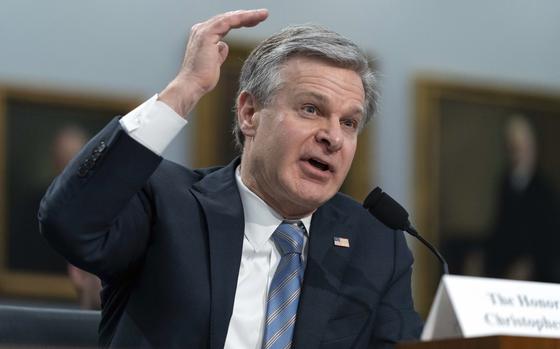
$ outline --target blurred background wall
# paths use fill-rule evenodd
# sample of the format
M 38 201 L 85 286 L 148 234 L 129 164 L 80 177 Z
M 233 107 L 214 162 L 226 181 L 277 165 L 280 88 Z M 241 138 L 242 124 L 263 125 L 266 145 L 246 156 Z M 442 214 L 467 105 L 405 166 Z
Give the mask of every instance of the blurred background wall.
M 355 41 L 375 58 L 380 74 L 381 99 L 379 115 L 372 125 L 372 186 L 380 185 L 412 212 L 414 199 L 414 139 L 415 135 L 414 82 L 418 75 L 449 76 L 460 79 L 530 89 L 534 88 L 560 92 L 560 2 L 553 0 L 522 1 L 518 0 L 424 1 L 372 0 L 323 1 L 319 0 L 250 1 L 122 0 L 75 1 L 65 0 L 38 1 L 24 0 L 3 0 L 0 6 L 0 85 L 13 85 L 108 95 L 126 98 L 147 98 L 160 91 L 175 74 L 181 61 L 190 26 L 217 13 L 233 9 L 267 7 L 270 11 L 270 18 L 258 27 L 231 32 L 230 39 L 251 45 L 289 24 L 308 22 L 321 23 Z M 187 128 L 166 153 L 167 158 L 189 165 L 194 145 L 190 143 L 188 134 L 192 129 Z

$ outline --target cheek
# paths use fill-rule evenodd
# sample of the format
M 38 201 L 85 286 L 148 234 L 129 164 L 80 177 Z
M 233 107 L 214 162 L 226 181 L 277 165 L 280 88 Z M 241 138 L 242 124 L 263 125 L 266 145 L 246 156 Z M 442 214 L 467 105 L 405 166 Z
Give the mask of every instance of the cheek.
M 283 128 L 280 124 L 269 141 L 271 147 L 273 152 L 279 157 L 274 160 L 283 160 L 291 162 L 298 157 L 302 150 L 303 144 L 302 138 L 303 138 L 298 129 L 291 129 Z
M 346 148 L 344 150 L 344 161 L 348 163 L 348 167 L 350 166 L 354 158 L 355 153 L 357 149 L 357 144 L 356 140 L 353 140 L 348 143 Z

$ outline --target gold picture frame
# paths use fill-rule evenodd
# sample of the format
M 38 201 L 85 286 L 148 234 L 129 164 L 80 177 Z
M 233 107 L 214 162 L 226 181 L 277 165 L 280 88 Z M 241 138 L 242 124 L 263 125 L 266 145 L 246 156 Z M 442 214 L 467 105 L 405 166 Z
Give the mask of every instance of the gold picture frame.
M 560 141 L 556 141 L 560 125 L 560 92 L 523 88 L 445 78 L 421 77 L 415 81 L 416 104 L 415 187 L 415 224 L 424 237 L 440 248 L 449 261 L 451 272 L 484 276 L 484 244 L 493 232 L 497 203 L 497 186 L 507 158 L 504 143 L 504 129 L 506 122 L 514 115 L 522 115 L 530 120 L 539 134 L 540 156 L 543 169 L 552 180 L 556 188 L 560 189 L 560 160 L 553 149 L 560 145 Z M 419 247 L 416 254 L 415 273 L 415 297 L 417 306 L 422 315 L 427 315 L 441 275 L 441 268 L 436 258 L 423 247 Z
M 81 128 L 88 137 L 92 136 L 111 119 L 118 115 L 123 115 L 138 105 L 138 99 L 52 90 L 7 85 L 0 87 L 0 191 L 2 198 L 0 202 L 0 293 L 5 298 L 30 298 L 72 300 L 76 299 L 76 293 L 66 273 L 66 263 L 63 258 L 54 252 L 40 235 L 36 217 L 40 198 L 55 175 L 52 162 L 52 144 L 58 131 L 65 127 Z

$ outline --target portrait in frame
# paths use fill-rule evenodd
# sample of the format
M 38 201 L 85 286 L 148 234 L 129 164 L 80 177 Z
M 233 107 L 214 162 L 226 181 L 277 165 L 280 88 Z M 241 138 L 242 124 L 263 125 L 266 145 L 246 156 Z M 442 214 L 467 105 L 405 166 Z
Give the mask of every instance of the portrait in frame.
M 0 192 L 2 196 L 0 203 L 0 285 L 0 294 L 6 298 L 31 298 L 71 300 L 77 297 L 67 273 L 67 262 L 47 244 L 46 240 L 40 235 L 37 218 L 39 203 L 49 184 L 79 149 L 113 117 L 125 114 L 139 104 L 137 99 L 81 94 L 17 86 L 0 86 Z
M 493 254 L 510 249 L 512 254 L 520 253 L 512 246 L 526 244 L 537 246 L 534 253 L 547 254 L 545 243 L 538 247 L 534 240 L 541 239 L 550 243 L 559 242 L 555 213 L 558 209 L 557 198 L 560 191 L 560 158 L 556 155 L 560 146 L 560 92 L 547 91 L 452 79 L 438 79 L 422 77 L 416 80 L 416 121 L 415 222 L 425 237 L 436 244 L 448 260 L 451 273 L 464 275 L 515 278 L 515 274 L 489 274 Z M 514 179 L 510 173 L 518 156 L 511 142 L 513 124 L 520 121 L 534 145 L 535 165 L 524 186 L 529 186 L 537 176 L 547 185 L 541 186 L 538 202 L 547 207 L 534 213 L 507 208 L 513 205 L 530 207 L 535 205 L 521 202 L 528 195 L 522 194 L 504 199 L 504 185 Z M 417 254 L 417 274 L 423 279 L 416 282 L 424 286 L 416 289 L 419 309 L 426 315 L 441 275 L 441 269 L 434 257 L 420 247 Z M 534 279 L 534 274 L 522 268 L 518 269 L 519 279 Z M 515 236 L 516 224 L 527 226 Z M 510 227 L 506 235 L 500 236 L 499 232 L 502 227 Z M 544 220 L 548 221 L 546 229 L 537 229 Z M 504 214 L 505 210 L 516 213 L 517 217 Z M 525 268 L 535 268 L 534 264 L 525 264 Z M 491 247 L 496 243 L 501 244 L 497 250 Z M 497 257 L 504 260 L 505 253 Z M 546 218 L 542 211 L 549 211 Z

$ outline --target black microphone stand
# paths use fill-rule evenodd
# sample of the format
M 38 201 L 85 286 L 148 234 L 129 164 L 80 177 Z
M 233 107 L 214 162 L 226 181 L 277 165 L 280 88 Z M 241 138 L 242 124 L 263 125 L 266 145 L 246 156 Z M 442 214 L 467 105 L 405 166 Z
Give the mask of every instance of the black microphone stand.
M 430 243 L 421 236 L 415 228 L 411 225 L 410 224 L 409 228 L 404 230 L 405 231 L 416 238 L 427 247 L 432 251 L 432 252 L 438 259 L 442 265 L 443 270 L 443 274 L 445 275 L 449 274 L 448 264 L 444 258 L 438 250 Z

